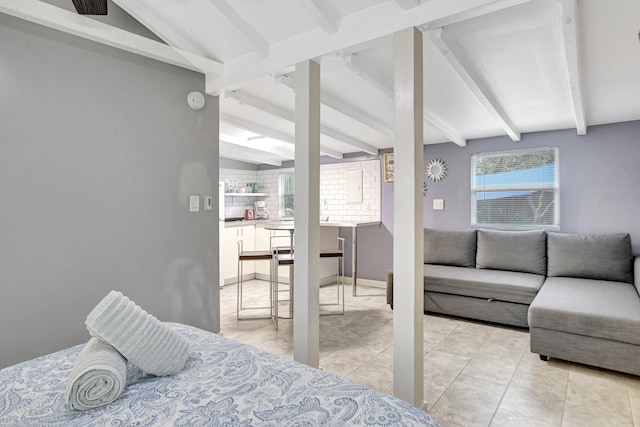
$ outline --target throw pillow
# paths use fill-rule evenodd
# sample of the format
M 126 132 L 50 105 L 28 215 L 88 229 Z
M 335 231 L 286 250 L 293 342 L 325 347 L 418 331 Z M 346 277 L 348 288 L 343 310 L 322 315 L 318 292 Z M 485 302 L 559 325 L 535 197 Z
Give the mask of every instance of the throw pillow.
M 461 231 L 439 230 L 426 228 L 424 231 L 424 263 L 467 267 L 475 267 L 476 253 L 476 230 Z
M 544 275 L 546 274 L 546 234 L 544 230 L 518 231 L 478 230 L 478 245 L 476 263 L 477 268 L 513 271 Z
M 630 235 L 626 233 L 621 233 L 598 235 L 549 233 L 547 242 L 549 259 L 548 276 L 561 276 L 634 283 L 633 273 L 633 258 Z

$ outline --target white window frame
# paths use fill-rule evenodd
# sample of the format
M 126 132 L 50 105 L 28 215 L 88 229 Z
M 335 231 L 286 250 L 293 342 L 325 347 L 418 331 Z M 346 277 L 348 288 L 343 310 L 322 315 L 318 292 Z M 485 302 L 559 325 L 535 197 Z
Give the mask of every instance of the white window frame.
M 559 151 L 557 147 L 544 147 L 542 148 L 504 151 L 500 152 L 483 153 L 473 154 L 471 157 L 471 227 L 476 228 L 526 229 L 559 229 L 560 225 L 560 190 L 559 177 L 560 173 L 559 160 Z M 555 192 L 554 203 L 554 215 L 553 224 L 532 224 L 510 223 L 477 223 L 477 193 L 481 193 L 487 190 L 487 186 L 477 186 L 476 181 L 476 165 L 477 161 L 485 158 L 494 157 L 532 154 L 540 151 L 555 151 L 555 182 L 548 184 L 521 184 L 494 186 L 488 187 L 493 191 L 504 191 L 551 190 Z
M 284 219 L 294 219 L 294 214 L 295 204 L 293 210 L 285 207 L 285 198 L 288 196 L 294 196 L 294 194 L 285 194 L 285 181 L 286 177 L 291 176 L 295 179 L 295 175 L 293 171 L 291 172 L 283 173 L 278 176 L 278 198 L 279 218 Z M 295 187 L 295 182 L 294 183 L 294 189 Z

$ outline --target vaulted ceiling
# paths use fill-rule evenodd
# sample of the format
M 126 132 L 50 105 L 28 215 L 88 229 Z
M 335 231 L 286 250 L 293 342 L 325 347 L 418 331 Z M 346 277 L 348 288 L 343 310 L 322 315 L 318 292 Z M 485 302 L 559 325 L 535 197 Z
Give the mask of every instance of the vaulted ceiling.
M 0 0 L 0 11 L 82 37 L 202 73 L 208 95 L 220 95 L 220 152 L 223 157 L 257 163 L 276 164 L 294 157 L 294 64 L 312 58 L 322 65 L 321 153 L 340 159 L 345 153 L 362 152 L 372 154 L 393 146 L 393 32 L 415 25 L 424 34 L 424 144 L 452 142 L 463 147 L 473 139 L 506 135 L 507 148 L 521 139 L 522 133 L 572 128 L 581 136 L 592 125 L 640 119 L 640 2 L 634 0 L 441 0 L 109 0 L 110 13 L 125 15 L 134 25 L 112 24 L 110 20 L 76 15 L 70 0 Z

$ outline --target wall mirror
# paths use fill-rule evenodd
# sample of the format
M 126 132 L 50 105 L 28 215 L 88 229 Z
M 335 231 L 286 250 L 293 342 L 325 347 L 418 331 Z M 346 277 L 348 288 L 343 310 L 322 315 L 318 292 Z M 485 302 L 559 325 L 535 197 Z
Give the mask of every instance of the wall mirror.
M 441 181 L 445 177 L 447 172 L 446 163 L 440 159 L 434 159 L 429 162 L 425 169 L 425 173 L 429 179 L 429 180 L 434 181 Z

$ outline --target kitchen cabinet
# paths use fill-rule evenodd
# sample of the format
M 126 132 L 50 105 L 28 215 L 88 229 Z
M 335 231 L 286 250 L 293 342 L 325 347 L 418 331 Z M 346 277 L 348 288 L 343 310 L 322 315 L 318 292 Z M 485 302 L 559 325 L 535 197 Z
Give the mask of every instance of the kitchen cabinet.
M 225 284 L 232 284 L 237 282 L 238 258 L 238 246 L 237 242 L 243 240 L 243 248 L 246 250 L 254 250 L 255 246 L 255 225 L 241 226 L 227 227 L 224 229 L 223 242 L 223 268 Z M 245 261 L 243 264 L 243 274 L 244 280 L 249 280 L 254 278 L 255 272 L 255 261 Z

